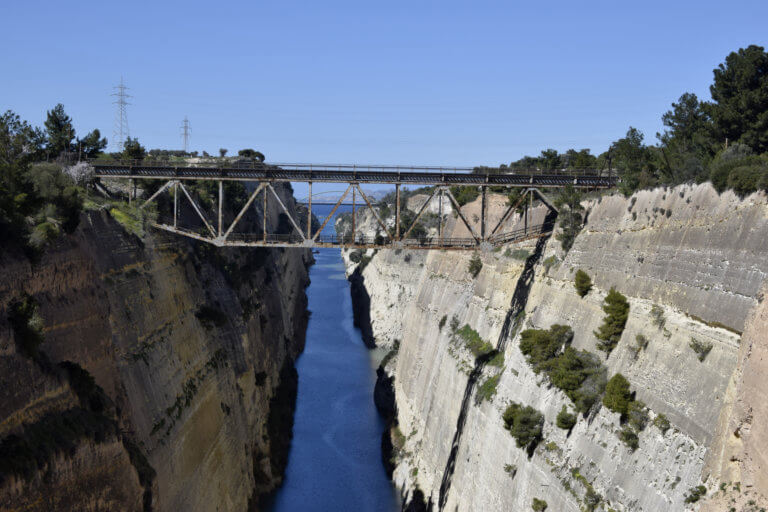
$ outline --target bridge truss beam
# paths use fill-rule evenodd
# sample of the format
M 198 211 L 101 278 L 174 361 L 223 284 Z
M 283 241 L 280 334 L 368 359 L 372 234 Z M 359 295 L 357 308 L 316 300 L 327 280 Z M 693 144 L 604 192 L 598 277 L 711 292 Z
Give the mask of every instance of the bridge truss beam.
M 224 222 L 224 178 L 218 178 L 218 200 L 214 220 L 210 220 L 182 181 L 194 179 L 188 176 L 168 178 L 161 175 L 144 176 L 140 177 L 168 180 L 139 207 L 146 207 L 167 191 L 173 195 L 173 225 L 157 222 L 152 225 L 156 228 L 220 246 L 245 247 L 325 247 L 436 249 L 471 250 L 484 249 L 544 236 L 552 232 L 553 224 L 529 225 L 529 211 L 535 196 L 552 211 L 557 213 L 557 207 L 538 187 L 526 186 L 515 204 L 509 206 L 490 232 L 487 231 L 488 187 L 492 186 L 488 177 L 479 185 L 481 196 L 481 213 L 478 220 L 480 232 L 468 221 L 451 189 L 454 185 L 436 184 L 408 226 L 401 226 L 400 189 L 402 183 L 395 183 L 395 217 L 394 233 L 381 216 L 357 181 L 347 181 L 347 188 L 314 233 L 312 227 L 312 181 L 307 181 L 310 195 L 306 215 L 306 229 L 302 229 L 303 222 L 292 213 L 274 189 L 273 182 L 282 180 L 256 180 L 238 177 L 238 181 L 247 181 L 258 184 L 228 227 Z M 261 239 L 243 240 L 232 235 L 244 216 L 253 206 L 259 194 L 263 195 Z M 352 234 L 343 236 L 321 234 L 351 191 L 352 195 Z M 435 197 L 439 201 L 437 237 L 408 238 Z M 372 213 L 383 234 L 370 238 L 357 233 L 357 205 L 356 200 L 358 193 Z M 443 228 L 443 204 L 446 197 L 452 203 L 458 218 L 471 236 L 460 238 L 445 238 Z M 282 213 L 286 216 L 292 228 L 290 234 L 270 234 L 267 229 L 268 195 L 272 195 Z M 204 234 L 178 226 L 179 212 L 179 189 L 205 228 Z M 504 232 L 502 228 L 522 205 L 524 228 Z M 133 182 L 135 178 L 96 170 L 98 178 L 127 178 Z M 513 184 L 506 187 L 518 187 Z

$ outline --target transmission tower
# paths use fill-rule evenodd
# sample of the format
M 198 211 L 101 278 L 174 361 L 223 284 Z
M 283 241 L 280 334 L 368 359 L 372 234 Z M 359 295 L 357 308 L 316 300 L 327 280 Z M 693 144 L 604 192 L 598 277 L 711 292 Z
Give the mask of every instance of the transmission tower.
M 128 123 L 126 106 L 130 104 L 127 100 L 131 96 L 125 92 L 129 89 L 124 84 L 123 78 L 121 77 L 120 84 L 112 88 L 116 91 L 110 95 L 116 98 L 113 102 L 117 107 L 115 114 L 114 129 L 113 131 L 112 146 L 115 151 L 123 151 L 125 140 L 130 137 Z
M 186 154 L 188 151 L 188 147 L 190 131 L 189 119 L 185 116 L 182 127 L 183 149 Z

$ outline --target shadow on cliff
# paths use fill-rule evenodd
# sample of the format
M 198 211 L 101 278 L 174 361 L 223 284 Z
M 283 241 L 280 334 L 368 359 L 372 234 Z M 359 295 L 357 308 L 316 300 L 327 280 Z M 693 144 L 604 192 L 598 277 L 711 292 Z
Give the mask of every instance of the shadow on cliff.
M 467 381 L 456 428 L 441 484 L 438 505 L 438 510 L 442 510 L 445 505 L 449 491 L 467 415 L 476 383 L 488 361 L 496 355 L 505 351 L 506 345 L 511 333 L 515 332 L 521 322 L 521 314 L 524 310 L 533 283 L 535 266 L 543 253 L 550 236 L 546 236 L 538 239 L 534 252 L 526 259 L 523 271 L 517 281 L 515 289 L 494 351 L 477 358 Z M 544 224 L 553 224 L 557 214 L 550 210 L 544 220 Z M 528 457 L 532 455 L 535 445 L 528 448 Z

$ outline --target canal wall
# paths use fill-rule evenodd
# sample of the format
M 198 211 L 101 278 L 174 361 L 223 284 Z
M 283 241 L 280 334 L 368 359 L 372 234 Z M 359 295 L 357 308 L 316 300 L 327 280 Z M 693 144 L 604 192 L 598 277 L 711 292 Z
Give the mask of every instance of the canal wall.
M 358 273 L 370 300 L 370 320 L 373 343 L 392 348 L 381 374 L 383 396 L 394 393 L 390 434 L 383 444 L 389 450 L 394 482 L 403 493 L 441 510 L 527 510 L 535 498 L 547 501 L 550 510 L 689 510 L 704 503 L 718 511 L 716 502 L 765 504 L 763 430 L 756 426 L 766 421 L 765 396 L 757 384 L 765 375 L 764 290 L 768 268 L 768 206 L 762 193 L 741 199 L 730 192 L 719 195 L 708 183 L 639 192 L 628 198 L 612 193 L 583 203 L 587 222 L 566 254 L 555 237 L 477 255 L 483 266 L 475 277 L 469 271 L 472 253 L 441 251 L 369 251 L 363 259 L 346 252 L 349 274 Z M 573 330 L 572 348 L 595 354 L 607 379 L 620 372 L 627 379 L 639 411 L 636 448 L 623 433 L 632 425 L 599 402 L 566 431 L 556 425 L 561 409 L 575 413 L 573 401 L 542 373 L 536 373 L 520 350 L 521 333 L 528 329 L 549 329 L 553 324 L 567 325 Z M 625 296 L 630 307 L 627 322 L 616 348 L 607 355 L 598 349 L 595 333 L 603 322 L 605 298 L 612 287 Z M 511 401 L 534 408 L 544 417 L 540 441 L 521 449 L 502 418 Z M 471 332 L 504 355 L 490 364 L 466 340 Z M 583 298 L 573 286 L 576 270 L 587 272 L 594 285 Z M 706 497 L 692 502 L 689 498 L 700 484 L 706 488 Z M 477 202 L 463 206 L 465 217 L 472 219 Z M 447 217 L 449 233 L 462 229 L 452 216 Z M 541 206 L 534 215 L 545 215 Z
M 160 510 L 241 511 L 258 505 L 259 497 L 280 484 L 289 449 L 297 378 L 293 363 L 303 348 L 307 317 L 305 289 L 312 257 L 308 250 L 242 250 L 219 248 L 151 230 L 142 239 L 127 231 L 107 209 L 84 212 L 75 233 L 60 237 L 37 262 L 7 247 L 0 256 L 0 478 L 0 510 Z M 285 205 L 295 208 L 289 187 L 275 185 Z M 272 201 L 268 217 L 270 224 L 279 218 L 279 206 Z

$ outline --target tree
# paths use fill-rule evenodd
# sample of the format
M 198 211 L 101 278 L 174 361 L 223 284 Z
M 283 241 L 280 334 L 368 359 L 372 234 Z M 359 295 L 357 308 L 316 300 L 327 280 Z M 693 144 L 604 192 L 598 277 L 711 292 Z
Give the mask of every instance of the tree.
M 689 152 L 710 154 L 714 153 L 712 136 L 713 124 L 709 112 L 711 105 L 699 101 L 696 95 L 691 93 L 685 93 L 679 98 L 677 103 L 672 102 L 672 109 L 662 115 L 662 122 L 667 128 L 663 134 L 656 134 L 660 141 L 667 147 L 674 147 L 683 152 Z
M 630 389 L 630 384 L 626 378 L 621 374 L 617 373 L 608 381 L 603 399 L 603 404 L 609 409 L 622 415 L 622 417 L 626 417 L 632 400 Z
M 106 138 L 101 138 L 99 129 L 95 129 L 86 135 L 83 139 L 79 139 L 78 142 L 79 150 L 84 157 L 89 158 L 93 158 L 102 153 L 104 148 L 106 148 L 108 142 Z
M 710 87 L 710 92 L 715 103 L 710 110 L 718 136 L 733 142 L 740 142 L 749 146 L 756 152 L 761 153 L 768 151 L 768 76 L 768 55 L 762 46 L 751 45 L 728 55 L 725 60 L 714 71 L 714 82 Z
M 224 148 L 220 148 L 219 151 L 220 157 L 223 158 L 225 157 L 228 151 L 228 150 Z
M 677 103 L 672 103 L 672 110 L 667 111 L 662 117 L 662 121 L 667 128 L 663 133 L 657 133 L 657 137 L 661 143 L 660 152 L 660 161 L 667 183 L 676 184 L 688 181 L 704 181 L 707 177 L 706 163 L 711 159 L 716 150 L 716 142 L 714 136 L 714 125 L 710 116 L 711 104 L 700 102 L 695 94 L 685 93 L 679 99 Z
M 622 181 L 620 187 L 621 191 L 628 195 L 640 188 L 648 187 L 655 184 L 655 170 L 649 149 L 644 143 L 644 135 L 639 130 L 630 126 L 624 138 L 619 139 L 612 144 L 609 151 L 611 155 L 613 165 L 618 171 Z
M 252 158 L 260 162 L 264 162 L 265 158 L 264 154 L 258 151 L 251 149 L 243 149 L 238 152 L 239 156 L 246 158 Z
M 128 137 L 124 143 L 124 147 L 123 156 L 128 159 L 133 160 L 143 160 L 146 155 L 146 150 L 139 142 L 137 138 Z
M 72 150 L 72 142 L 75 137 L 75 130 L 72 124 L 71 118 L 65 113 L 63 105 L 59 103 L 51 110 L 47 112 L 47 117 L 45 123 L 47 142 L 47 149 L 50 156 L 57 157 L 64 152 L 68 152 Z
M 590 278 L 588 274 L 580 269 L 575 273 L 574 285 L 580 297 L 584 297 L 588 294 L 592 287 L 592 283 Z
M 575 149 L 569 149 L 562 157 L 564 161 L 563 166 L 568 168 L 577 169 L 592 169 L 597 167 L 597 157 L 596 157 L 590 153 L 590 149 L 583 149 L 577 152 Z
M 561 210 L 558 217 L 560 227 L 563 231 L 556 237 L 560 240 L 562 249 L 567 252 L 572 246 L 576 237 L 582 228 L 583 220 L 582 212 L 583 208 L 580 203 L 581 197 L 580 193 L 571 185 L 568 185 L 561 190 L 559 195 L 555 200 L 555 206 Z
M 555 149 L 546 149 L 541 152 L 541 155 L 539 160 L 542 168 L 548 170 L 552 170 L 557 169 L 561 167 L 561 157 Z
M 625 327 L 628 317 L 630 307 L 626 297 L 612 287 L 604 300 L 603 310 L 606 314 L 603 323 L 594 334 L 601 342 L 597 344 L 598 349 L 602 350 L 609 354 L 618 343 Z

